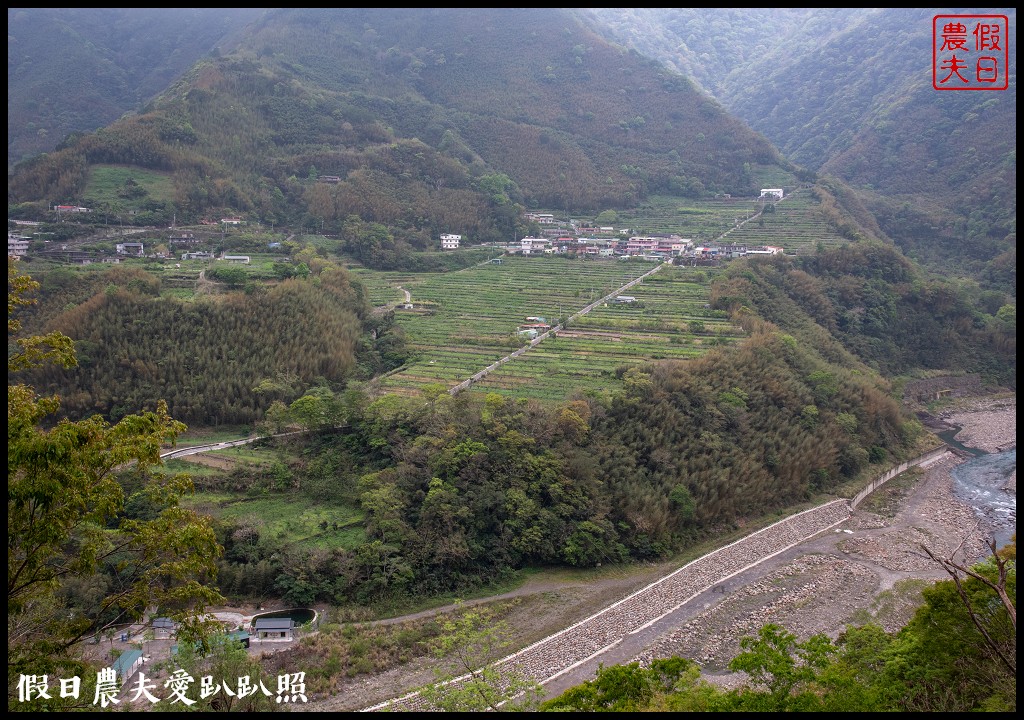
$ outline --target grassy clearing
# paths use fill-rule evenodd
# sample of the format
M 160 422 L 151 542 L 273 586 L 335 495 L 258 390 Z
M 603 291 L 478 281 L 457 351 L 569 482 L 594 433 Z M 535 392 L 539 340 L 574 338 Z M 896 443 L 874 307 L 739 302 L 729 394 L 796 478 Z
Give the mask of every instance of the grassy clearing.
M 275 461 L 275 450 L 268 448 L 258 447 L 249 444 L 218 450 L 203 453 L 203 456 L 228 460 L 237 465 L 263 466 Z
M 214 517 L 233 520 L 247 520 L 261 527 L 261 534 L 272 539 L 282 547 L 292 547 L 332 549 L 336 548 L 353 549 L 366 542 L 365 532 L 362 526 L 363 512 L 351 507 L 334 505 L 313 504 L 304 496 L 282 496 L 274 495 L 252 496 L 218 492 L 200 492 L 187 499 L 186 506 Z M 333 529 L 336 522 L 339 529 Z
M 126 205 L 132 204 L 117 194 L 130 178 L 148 193 L 149 199 L 161 202 L 173 202 L 175 197 L 173 179 L 171 174 L 144 169 L 140 167 L 120 165 L 93 165 L 84 194 L 92 202 L 99 204 L 106 203 L 114 205 Z
M 221 471 L 216 468 L 181 459 L 172 458 L 163 462 L 163 464 L 154 468 L 155 472 L 171 475 L 175 474 L 186 473 L 194 477 L 208 477 L 218 475 Z

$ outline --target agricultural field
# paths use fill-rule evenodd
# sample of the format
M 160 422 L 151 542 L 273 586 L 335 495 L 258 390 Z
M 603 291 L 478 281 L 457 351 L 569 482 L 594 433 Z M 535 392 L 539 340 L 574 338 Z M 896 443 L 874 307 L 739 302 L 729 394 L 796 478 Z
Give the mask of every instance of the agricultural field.
M 415 274 L 407 272 L 389 272 L 372 270 L 359 266 L 350 266 L 346 267 L 351 276 L 361 284 L 366 290 L 369 303 L 375 306 L 392 305 L 404 301 L 404 293 L 398 287 L 409 288 L 411 284 L 424 281 L 446 273 L 433 273 Z
M 636 209 L 619 211 L 616 226 L 629 228 L 632 235 L 651 233 L 674 233 L 691 240 L 697 245 L 706 244 L 717 240 L 721 235 L 760 210 L 760 203 L 752 199 L 714 200 L 687 200 L 674 197 L 653 196 Z
M 708 270 L 666 266 L 628 291 L 638 301 L 628 304 L 607 303 L 584 316 L 572 317 L 580 310 L 655 267 L 654 263 L 636 260 L 583 260 L 554 257 L 525 258 L 512 256 L 498 263 L 427 278 L 390 277 L 411 291 L 414 310 L 397 312 L 396 318 L 418 358 L 380 381 L 383 390 L 410 394 L 426 384 L 440 383 L 452 387 L 529 342 L 516 331 L 532 316 L 553 327 L 568 319 L 569 326 L 473 385 L 475 389 L 536 398 L 563 399 L 575 391 L 608 389 L 619 385 L 618 369 L 655 359 L 696 357 L 712 345 L 731 341 L 740 331 L 707 307 L 710 278 Z
M 250 256 L 250 264 L 233 263 L 223 260 L 170 260 L 159 263 L 148 262 L 142 267 L 161 279 L 161 295 L 187 301 L 195 299 L 195 295 L 227 289 L 226 285 L 214 281 L 203 273 L 214 269 L 228 267 L 237 268 L 244 272 L 247 281 L 266 283 L 277 281 L 279 276 L 275 268 L 276 264 L 288 261 L 287 256 L 279 254 L 232 251 L 233 254 Z
M 807 191 L 796 191 L 774 205 L 774 212 L 766 212 L 759 218 L 731 231 L 726 238 L 730 242 L 751 245 L 769 245 L 782 247 L 788 255 L 802 255 L 813 254 L 820 245 L 825 248 L 831 248 L 848 242 L 831 229 L 820 211 L 818 202 L 811 197 Z
M 283 547 L 322 548 L 353 548 L 365 542 L 362 510 L 341 503 L 325 502 L 310 503 L 309 498 L 292 490 L 288 471 L 281 466 L 278 452 L 265 447 L 247 445 L 168 460 L 156 471 L 167 473 L 189 473 L 200 489 L 182 500 L 183 506 L 218 519 L 244 522 L 259 527 L 261 536 L 273 539 Z M 276 462 L 281 476 L 277 489 L 256 486 L 246 491 L 213 490 L 217 485 L 217 479 L 238 470 L 274 467 Z M 216 434 L 203 436 L 204 442 L 215 442 Z M 224 432 L 223 437 L 238 436 L 238 432 Z
M 619 386 L 622 372 L 629 367 L 654 360 L 694 358 L 706 352 L 708 348 L 732 342 L 743 335 L 720 311 L 712 311 L 708 304 L 708 290 L 712 273 L 705 269 L 674 267 L 664 267 L 627 291 L 636 301 L 631 303 L 604 303 L 589 313 L 569 320 L 568 327 L 475 384 L 477 390 L 555 400 L 563 399 L 575 392 L 607 390 Z
M 753 164 L 749 170 L 754 181 L 754 185 L 759 188 L 784 188 L 793 187 L 799 184 L 799 182 L 793 173 L 777 165 L 769 165 Z
M 258 496 L 227 493 L 200 492 L 189 497 L 182 504 L 201 513 L 227 520 L 251 522 L 260 528 L 260 535 L 272 539 L 283 548 L 328 549 L 341 548 L 352 549 L 365 542 L 362 511 L 350 507 L 309 502 L 307 497 L 295 495 L 270 495 Z
M 451 387 L 521 346 L 527 341 L 516 333 L 527 317 L 537 317 L 551 325 L 651 269 L 655 264 L 641 261 L 595 260 L 576 260 L 559 257 L 510 257 L 503 258 L 502 264 L 484 264 L 456 272 L 401 282 L 410 291 L 414 311 L 397 311 L 396 320 L 405 330 L 408 344 L 418 355 L 417 360 L 383 380 L 384 389 L 397 392 L 413 391 L 425 384 L 439 382 Z
M 698 245 L 711 243 L 743 221 L 754 216 L 761 210 L 762 204 L 754 197 L 740 197 L 700 200 L 691 200 L 665 196 L 653 196 L 645 200 L 637 209 L 619 211 L 616 226 L 629 228 L 632 234 L 657 233 L 676 233 Z M 755 165 L 749 169 L 757 187 L 793 188 L 799 184 L 792 173 L 774 166 Z

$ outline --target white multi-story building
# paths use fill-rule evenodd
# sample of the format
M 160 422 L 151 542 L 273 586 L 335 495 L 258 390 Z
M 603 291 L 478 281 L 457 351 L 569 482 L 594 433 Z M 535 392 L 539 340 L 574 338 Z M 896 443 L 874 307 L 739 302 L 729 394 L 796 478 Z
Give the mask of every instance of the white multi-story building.
M 144 244 L 140 242 L 127 242 L 123 243 L 118 243 L 115 247 L 117 254 L 122 255 L 129 255 L 141 257 L 144 255 Z
M 457 234 L 442 234 L 440 237 L 442 250 L 453 250 L 458 249 L 462 236 Z
M 27 253 L 30 241 L 29 237 L 20 235 L 16 233 L 8 233 L 8 253 L 9 257 L 24 257 Z
M 535 254 L 543 252 L 549 248 L 551 244 L 550 239 L 544 238 L 525 237 L 520 240 L 522 254 L 525 255 Z

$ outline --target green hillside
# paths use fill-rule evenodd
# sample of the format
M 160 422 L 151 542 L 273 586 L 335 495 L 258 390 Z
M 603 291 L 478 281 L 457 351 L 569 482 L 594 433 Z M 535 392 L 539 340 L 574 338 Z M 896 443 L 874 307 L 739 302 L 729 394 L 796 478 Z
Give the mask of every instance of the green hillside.
M 259 8 L 148 8 L 144 10 L 125 8 L 8 8 L 8 168 L 41 152 L 48 152 L 63 144 L 68 133 L 91 132 L 110 123 L 166 89 L 167 85 L 204 55 L 228 47 L 237 31 L 264 11 Z

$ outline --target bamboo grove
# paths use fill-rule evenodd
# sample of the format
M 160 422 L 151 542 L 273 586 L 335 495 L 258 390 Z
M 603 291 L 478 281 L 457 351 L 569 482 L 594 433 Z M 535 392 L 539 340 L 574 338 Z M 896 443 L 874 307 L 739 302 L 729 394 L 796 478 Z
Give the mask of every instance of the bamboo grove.
M 115 419 L 165 398 L 172 416 L 186 422 L 210 425 L 251 424 L 259 420 L 277 395 L 253 391 L 262 381 L 286 374 L 305 386 L 321 383 L 340 385 L 356 372 L 358 348 L 374 344 L 363 339 L 368 311 L 360 292 L 350 283 L 344 270 L 334 266 L 309 281 L 293 279 L 249 293 L 239 292 L 187 302 L 159 297 L 159 281 L 143 272 L 111 271 L 97 281 L 98 289 L 91 297 L 57 315 L 51 326 L 74 336 L 80 366 L 72 372 L 50 366 L 33 372 L 32 382 L 60 394 L 64 411 L 71 417 L 83 417 L 98 412 Z

